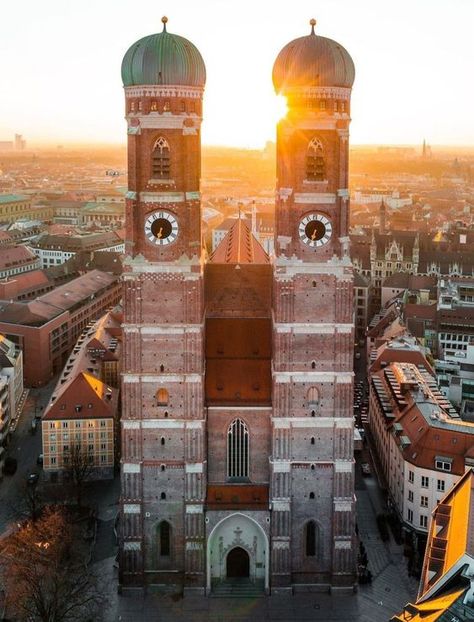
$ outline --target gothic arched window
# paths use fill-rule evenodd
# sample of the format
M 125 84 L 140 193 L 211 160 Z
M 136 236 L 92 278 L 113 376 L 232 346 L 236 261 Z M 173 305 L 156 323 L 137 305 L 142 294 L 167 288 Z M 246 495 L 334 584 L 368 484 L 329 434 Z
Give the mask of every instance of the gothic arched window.
M 155 143 L 152 154 L 152 179 L 169 179 L 170 175 L 170 148 L 168 142 L 161 136 Z
M 163 521 L 158 525 L 159 547 L 159 552 L 160 556 L 170 556 L 170 551 L 171 529 L 170 525 L 167 521 Z
M 316 138 L 313 138 L 308 145 L 306 160 L 306 179 L 309 181 L 324 181 L 326 176 L 325 169 L 325 164 L 323 152 L 323 146 L 320 140 Z
M 249 478 L 249 433 L 247 425 L 240 419 L 235 419 L 228 428 L 227 439 L 227 476 L 230 478 Z
M 316 555 L 317 541 L 317 527 L 315 521 L 309 521 L 305 526 L 305 550 L 306 556 L 312 557 Z

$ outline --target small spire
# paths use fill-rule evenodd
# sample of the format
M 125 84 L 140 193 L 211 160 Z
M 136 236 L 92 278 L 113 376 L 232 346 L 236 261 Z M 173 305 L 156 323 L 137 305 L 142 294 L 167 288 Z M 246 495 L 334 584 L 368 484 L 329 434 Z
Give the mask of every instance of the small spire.
M 315 33 L 316 19 L 312 18 L 309 23 L 310 23 L 311 27 L 311 34 L 314 35 Z
M 163 24 L 163 32 L 166 32 L 166 25 L 168 21 L 168 18 L 165 16 L 164 15 L 161 19 L 161 20 Z

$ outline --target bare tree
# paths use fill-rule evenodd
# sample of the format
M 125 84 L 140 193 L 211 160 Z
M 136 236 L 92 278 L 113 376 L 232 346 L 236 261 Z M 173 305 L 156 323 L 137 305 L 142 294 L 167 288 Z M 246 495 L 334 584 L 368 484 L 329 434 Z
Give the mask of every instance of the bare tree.
M 71 482 L 75 488 L 77 505 L 81 507 L 83 489 L 84 483 L 90 479 L 94 470 L 93 455 L 80 445 L 72 445 L 71 449 L 68 455 L 69 460 L 65 467 L 65 471 L 69 476 Z
M 99 619 L 99 607 L 104 601 L 99 591 L 97 581 L 85 562 L 87 555 L 87 548 L 74 537 L 75 533 L 73 525 L 68 522 L 63 510 L 55 508 L 45 510 L 42 516 L 35 521 L 26 523 L 15 533 L 8 537 L 0 543 L 0 568 L 7 597 L 7 605 L 17 620 L 22 620 L 46 622 L 75 622 Z

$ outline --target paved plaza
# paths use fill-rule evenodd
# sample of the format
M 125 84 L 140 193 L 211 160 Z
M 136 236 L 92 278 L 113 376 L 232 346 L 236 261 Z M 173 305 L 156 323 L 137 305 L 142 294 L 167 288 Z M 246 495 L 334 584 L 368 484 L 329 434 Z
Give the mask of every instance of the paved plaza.
M 182 597 L 178 595 L 148 592 L 144 598 L 140 593 L 134 594 L 130 592 L 120 596 L 116 594 L 116 570 L 113 566 L 113 558 L 103 559 L 99 566 L 110 594 L 110 607 L 105 616 L 106 622 L 226 622 L 267 621 L 290 622 L 298 621 L 381 622 L 388 621 L 392 615 L 400 611 L 404 604 L 415 597 L 417 589 L 417 581 L 408 577 L 405 559 L 402 554 L 402 549 L 391 541 L 387 545 L 381 541 L 374 516 L 383 508 L 375 477 L 358 481 L 356 493 L 359 534 L 366 548 L 373 580 L 371 585 L 361 585 L 355 595 L 331 595 L 324 593 L 302 593 L 291 596 L 273 595 L 269 597 L 245 598 Z

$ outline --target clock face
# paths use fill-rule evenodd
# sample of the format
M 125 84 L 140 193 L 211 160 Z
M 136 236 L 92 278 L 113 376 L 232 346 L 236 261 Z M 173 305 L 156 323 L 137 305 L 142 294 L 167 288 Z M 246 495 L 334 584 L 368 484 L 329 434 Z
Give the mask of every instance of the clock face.
M 315 248 L 320 247 L 328 243 L 332 234 L 332 225 L 329 219 L 321 214 L 313 213 L 305 216 L 300 222 L 298 232 L 301 241 L 307 245 Z
M 175 241 L 178 235 L 178 223 L 173 214 L 165 211 L 159 211 L 148 215 L 145 221 L 145 234 L 149 241 L 157 245 L 168 245 Z

